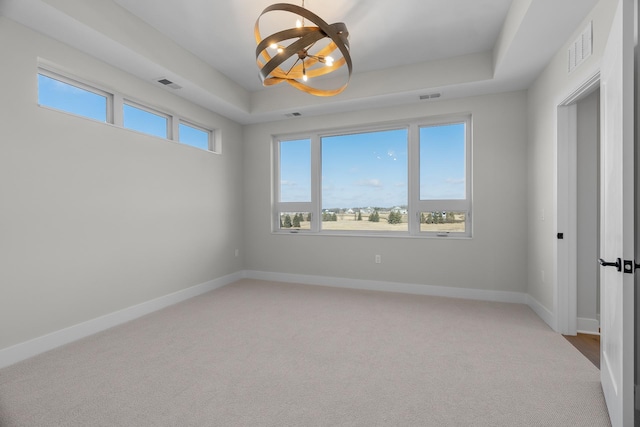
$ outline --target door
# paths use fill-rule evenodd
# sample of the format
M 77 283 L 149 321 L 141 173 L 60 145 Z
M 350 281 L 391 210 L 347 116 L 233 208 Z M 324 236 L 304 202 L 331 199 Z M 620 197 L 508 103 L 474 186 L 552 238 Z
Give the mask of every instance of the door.
M 611 30 L 602 59 L 601 72 L 601 240 L 600 257 L 610 264 L 600 268 L 601 280 L 601 382 L 613 427 L 633 426 L 634 412 L 634 265 L 634 126 L 634 0 L 619 0 Z M 619 267 L 610 265 L 621 259 Z

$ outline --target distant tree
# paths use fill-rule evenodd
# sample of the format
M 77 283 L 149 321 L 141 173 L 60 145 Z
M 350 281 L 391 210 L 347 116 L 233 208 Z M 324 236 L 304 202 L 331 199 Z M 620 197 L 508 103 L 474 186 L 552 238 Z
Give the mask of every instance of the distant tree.
M 426 218 L 424 214 L 425 213 L 421 213 L 420 219 L 420 223 L 422 224 L 426 223 Z
M 369 221 L 374 222 L 379 222 L 380 219 L 379 214 L 377 210 L 374 211 L 374 212 L 369 215 Z
M 283 226 L 285 228 L 291 228 L 292 226 L 292 222 L 291 218 L 289 214 L 288 214 L 286 215 L 285 216 Z
M 436 224 L 440 224 L 444 222 L 442 217 L 442 213 L 439 211 L 438 211 L 434 213 L 433 222 Z
M 293 218 L 292 226 L 295 228 L 300 228 L 301 214 L 295 214 Z
M 434 220 L 433 219 L 433 214 L 430 212 L 429 212 L 426 217 L 425 223 L 428 224 L 433 224 Z
M 357 217 L 357 221 L 362 221 L 362 217 L 361 212 L 358 212 Z
M 454 223 L 455 221 L 455 216 L 453 212 L 447 211 L 446 214 L 446 222 L 449 223 Z
M 306 219 L 307 222 L 310 222 L 311 220 L 311 213 L 308 213 Z
M 280 217 L 280 222 L 279 220 L 280 224 L 280 228 L 283 228 L 283 224 L 282 215 Z
M 388 223 L 391 224 L 397 224 L 401 223 L 402 219 L 402 215 L 400 212 L 396 211 L 391 211 L 388 216 Z

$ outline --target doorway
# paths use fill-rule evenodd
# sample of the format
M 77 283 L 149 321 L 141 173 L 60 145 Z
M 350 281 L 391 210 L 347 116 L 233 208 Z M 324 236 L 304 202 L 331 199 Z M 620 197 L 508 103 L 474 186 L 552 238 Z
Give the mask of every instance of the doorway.
M 600 106 L 600 74 L 596 73 L 576 89 L 573 93 L 558 104 L 557 176 L 556 211 L 556 228 L 558 232 L 556 266 L 556 330 L 565 335 L 574 336 L 578 333 L 599 334 L 599 269 L 597 261 L 599 252 L 600 177 L 599 172 Z
M 600 167 L 599 156 L 600 150 L 600 106 L 599 91 L 596 87 L 591 93 L 585 94 L 575 101 L 576 148 L 576 256 L 576 323 L 577 335 L 564 335 L 575 347 L 597 367 L 600 368 L 600 276 L 597 262 L 599 251 L 600 221 L 599 214 L 600 210 L 599 173 Z

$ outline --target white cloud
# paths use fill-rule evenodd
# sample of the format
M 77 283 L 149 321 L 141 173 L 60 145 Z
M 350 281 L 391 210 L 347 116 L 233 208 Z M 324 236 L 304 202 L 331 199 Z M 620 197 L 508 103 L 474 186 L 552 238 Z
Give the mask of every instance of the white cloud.
M 365 180 L 361 180 L 356 182 L 356 185 L 361 186 L 379 188 L 383 186 L 379 179 L 367 179 Z

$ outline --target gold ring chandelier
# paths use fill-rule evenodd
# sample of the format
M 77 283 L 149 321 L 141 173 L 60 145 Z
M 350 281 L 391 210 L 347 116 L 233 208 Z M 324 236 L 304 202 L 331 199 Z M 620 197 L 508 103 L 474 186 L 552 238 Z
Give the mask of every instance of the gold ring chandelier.
M 348 31 L 344 23 L 329 24 L 315 14 L 304 8 L 304 0 L 301 7 L 285 3 L 278 3 L 265 8 L 255 23 L 254 32 L 257 45 L 256 52 L 256 61 L 260 71 L 260 76 L 264 86 L 270 86 L 285 82 L 302 91 L 318 96 L 332 96 L 341 93 L 346 87 L 350 79 L 352 71 L 352 64 L 349 50 Z M 275 11 L 282 11 L 294 14 L 299 17 L 295 28 L 286 29 L 275 33 L 263 39 L 260 33 L 260 20 L 266 13 Z M 326 75 L 343 67 L 347 66 L 348 74 L 343 85 L 336 89 L 324 89 L 313 87 L 308 84 L 309 79 Z M 305 26 L 305 20 L 315 24 L 315 26 Z M 334 59 L 331 54 L 340 54 L 340 59 Z

